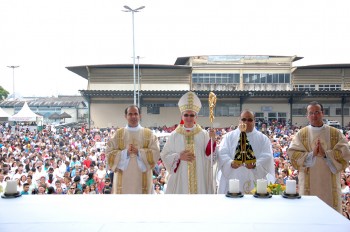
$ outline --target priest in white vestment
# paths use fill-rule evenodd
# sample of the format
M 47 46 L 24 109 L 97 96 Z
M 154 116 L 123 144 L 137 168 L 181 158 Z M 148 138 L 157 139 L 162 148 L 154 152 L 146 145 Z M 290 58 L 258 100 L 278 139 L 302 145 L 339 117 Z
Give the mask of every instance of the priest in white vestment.
M 180 110 L 182 119 L 180 124 L 170 135 L 161 153 L 162 160 L 166 168 L 169 173 L 166 194 L 210 194 L 214 193 L 214 188 L 213 171 L 211 166 L 214 162 L 214 158 L 211 160 L 215 151 L 216 142 L 212 143 L 210 138 L 215 139 L 215 132 L 212 128 L 209 132 L 203 129 L 197 124 L 195 122 L 201 107 L 201 102 L 194 92 L 189 92 L 182 96 L 178 103 Z
M 125 117 L 129 124 L 124 128 L 118 129 L 107 144 L 106 152 L 108 164 L 110 168 L 114 172 L 112 189 L 112 193 L 117 194 L 152 194 L 152 183 L 153 169 L 156 163 L 160 159 L 160 154 L 158 138 L 153 134 L 151 130 L 147 128 L 143 128 L 139 123 L 141 116 L 139 108 L 137 106 L 131 105 L 125 111 Z
M 307 115 L 310 125 L 303 128 L 295 135 L 287 151 L 292 163 L 293 167 L 299 171 L 299 194 L 304 195 L 316 195 L 334 209 L 341 213 L 342 209 L 340 173 L 345 169 L 350 158 L 349 146 L 345 137 L 338 129 L 331 127 L 323 123 L 323 118 L 324 114 L 322 104 L 315 102 L 310 102 L 307 108 Z
M 240 192 L 243 194 L 249 194 L 254 188 L 258 179 L 268 179 L 268 181 L 274 183 L 274 179 L 275 173 L 272 148 L 270 140 L 266 135 L 256 130 L 254 113 L 249 110 L 243 110 L 240 116 L 240 123 L 245 125 L 246 136 L 248 140 L 255 157 L 255 162 L 237 162 L 234 160 L 237 147 L 240 139 L 241 127 L 238 128 L 224 135 L 219 147 L 218 156 L 219 169 L 221 173 L 221 177 L 219 183 L 219 187 L 218 194 L 226 194 L 229 189 L 229 179 L 238 179 L 240 184 Z

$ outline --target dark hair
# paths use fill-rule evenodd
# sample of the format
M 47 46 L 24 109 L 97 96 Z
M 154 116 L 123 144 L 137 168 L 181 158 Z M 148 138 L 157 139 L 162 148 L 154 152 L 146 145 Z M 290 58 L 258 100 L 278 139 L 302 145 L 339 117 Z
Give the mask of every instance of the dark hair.
M 141 111 L 139 107 L 136 105 L 132 105 L 128 106 L 125 110 L 125 115 L 127 115 L 129 109 L 133 107 L 137 108 L 138 110 L 139 115 L 141 115 Z
M 50 186 L 49 188 L 48 186 L 47 193 L 48 194 L 54 194 L 55 192 L 54 187 Z
M 316 101 L 313 101 L 309 103 L 308 106 L 314 106 L 319 105 L 321 109 L 322 113 L 324 111 L 323 106 L 322 104 Z

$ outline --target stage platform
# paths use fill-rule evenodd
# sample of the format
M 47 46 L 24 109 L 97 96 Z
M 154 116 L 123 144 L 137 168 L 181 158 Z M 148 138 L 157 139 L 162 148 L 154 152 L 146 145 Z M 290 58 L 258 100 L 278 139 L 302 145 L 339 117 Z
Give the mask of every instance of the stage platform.
M 0 199 L 0 232 L 11 232 L 55 232 L 70 231 L 75 232 L 138 231 L 143 232 L 150 231 L 183 232 L 187 231 L 214 232 L 238 231 L 243 232 L 270 232 L 274 231 L 293 232 L 308 232 L 312 231 L 323 232 L 342 232 L 350 230 L 350 221 L 331 208 L 318 198 L 313 196 L 304 196 L 300 199 L 286 199 L 281 196 L 275 196 L 265 199 L 256 198 L 251 195 L 246 195 L 242 198 L 229 198 L 224 195 L 43 195 L 33 195 L 10 199 Z

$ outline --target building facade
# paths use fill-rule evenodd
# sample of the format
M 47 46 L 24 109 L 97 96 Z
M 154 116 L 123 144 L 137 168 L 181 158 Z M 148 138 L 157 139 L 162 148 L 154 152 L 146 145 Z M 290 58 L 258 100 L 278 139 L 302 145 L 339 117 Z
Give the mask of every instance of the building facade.
M 9 114 L 13 115 L 17 113 L 21 110 L 25 102 L 27 102 L 30 109 L 35 113 L 43 116 L 44 124 L 49 124 L 55 122 L 59 123 L 62 122 L 68 123 L 79 122 L 88 122 L 88 110 L 87 103 L 82 96 L 59 96 L 57 97 L 45 97 L 27 98 L 12 100 L 7 100 L 0 102 L 0 107 Z M 66 118 L 50 118 L 51 115 L 55 114 L 60 115 L 66 112 Z
M 88 103 L 88 111 L 90 126 L 100 127 L 125 126 L 124 109 L 135 102 L 142 108 L 142 125 L 149 127 L 171 126 L 180 122 L 180 115 L 177 105 L 179 98 L 189 90 L 195 91 L 200 98 L 203 106 L 200 112 L 198 123 L 206 127 L 213 126 L 217 128 L 223 128 L 238 124 L 239 114 L 242 109 L 252 109 L 256 114 L 257 121 L 272 123 L 278 122 L 284 124 L 290 123 L 297 125 L 304 126 L 307 122 L 305 114 L 307 102 L 317 100 L 325 106 L 325 118 L 339 121 L 344 127 L 349 125 L 350 119 L 349 111 L 350 83 L 350 64 L 319 65 L 307 66 L 296 66 L 292 64 L 303 57 L 291 56 L 253 56 L 241 55 L 178 57 L 174 65 L 153 65 L 139 64 L 135 83 L 133 77 L 133 65 L 99 65 L 66 67 L 71 71 L 88 80 L 87 89 L 79 91 Z M 212 90 L 217 96 L 217 104 L 215 108 L 215 119 L 212 126 L 209 117 L 208 95 Z

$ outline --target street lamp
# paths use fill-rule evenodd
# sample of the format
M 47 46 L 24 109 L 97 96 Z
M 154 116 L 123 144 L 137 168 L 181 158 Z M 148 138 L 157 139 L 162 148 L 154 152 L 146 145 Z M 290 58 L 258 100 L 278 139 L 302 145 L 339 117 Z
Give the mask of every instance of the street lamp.
M 15 84 L 14 73 L 14 69 L 20 67 L 18 66 L 7 66 L 8 68 L 12 68 L 13 70 L 13 97 L 15 100 Z
M 134 13 L 138 12 L 142 9 L 146 7 L 144 6 L 142 6 L 135 9 L 131 9 L 129 6 L 125 5 L 124 8 L 127 9 L 122 11 L 127 12 L 131 12 L 132 14 L 132 23 L 133 41 L 133 73 L 134 91 L 134 105 L 136 105 L 136 76 L 135 59 L 135 47 L 134 24 Z
M 137 93 L 138 97 L 138 106 L 140 109 L 140 62 L 139 62 L 141 58 L 142 58 L 144 57 L 137 56 L 138 64 L 138 76 L 137 74 L 138 78 L 137 84 L 138 86 L 138 95 Z

